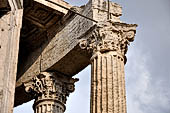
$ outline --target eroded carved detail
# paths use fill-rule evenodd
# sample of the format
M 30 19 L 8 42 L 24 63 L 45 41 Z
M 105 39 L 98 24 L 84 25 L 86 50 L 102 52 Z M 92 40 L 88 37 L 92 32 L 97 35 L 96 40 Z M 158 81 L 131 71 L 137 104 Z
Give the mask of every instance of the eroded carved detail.
M 35 111 L 35 113 L 37 113 L 37 109 L 44 107 L 42 106 L 48 107 L 48 105 L 50 105 L 49 109 L 51 109 L 48 111 L 55 111 L 54 108 L 54 106 L 58 107 L 59 110 L 63 112 L 65 111 L 65 106 L 67 98 L 71 92 L 73 92 L 75 88 L 74 87 L 74 83 L 79 80 L 63 76 L 59 76 L 55 73 L 51 72 L 42 72 L 42 73 L 32 79 L 33 80 L 29 82 L 24 84 L 25 85 L 25 89 L 27 93 L 31 94 L 35 100 L 33 107 Z M 51 112 L 54 113 L 59 113 L 57 112 Z
M 116 23 L 110 21 L 106 21 L 108 22 L 99 22 L 94 29 L 91 34 L 93 34 L 87 39 L 82 39 L 79 44 L 82 49 L 86 49 L 93 53 L 94 54 L 97 52 L 102 52 L 100 53 L 111 51 L 116 51 L 124 56 L 126 54 L 128 47 L 128 45 L 134 40 L 135 32 L 136 34 L 136 29 L 137 25 L 135 24 Z
M 98 10 L 98 12 L 94 13 L 98 16 L 96 17 L 99 17 L 99 21 L 102 17 L 102 20 L 104 19 L 103 17 L 105 14 L 109 17 L 105 18 L 106 20 L 108 19 L 112 19 L 110 20 L 120 22 L 120 17 L 122 14 L 122 7 L 118 4 L 113 2 L 109 2 L 105 0 L 92 0 L 92 6 L 93 8 Z

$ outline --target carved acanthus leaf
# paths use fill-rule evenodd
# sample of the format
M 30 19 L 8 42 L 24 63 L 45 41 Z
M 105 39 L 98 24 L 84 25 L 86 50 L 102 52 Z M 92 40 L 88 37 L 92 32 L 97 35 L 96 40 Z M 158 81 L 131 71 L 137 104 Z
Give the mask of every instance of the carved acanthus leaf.
M 117 23 L 113 23 L 110 21 L 106 21 L 108 22 L 99 22 L 96 26 L 94 30 L 92 32 L 90 36 L 86 39 L 81 39 L 79 44 L 82 49 L 86 49 L 93 53 L 93 54 L 97 52 L 101 52 L 116 51 L 122 54 L 123 55 L 125 55 L 127 51 L 128 45 L 129 44 L 134 40 L 135 32 L 136 34 L 136 29 L 137 25 L 133 24 Z
M 74 91 L 74 83 L 79 80 L 77 79 L 69 78 L 64 76 L 62 77 L 57 76 L 55 73 L 43 72 L 42 73 L 32 79 L 33 80 L 29 82 L 24 84 L 26 92 L 31 94 L 36 100 L 37 101 L 45 99 L 50 99 L 57 100 L 63 103 L 64 105 L 66 102 L 66 97 L 69 96 L 70 93 Z

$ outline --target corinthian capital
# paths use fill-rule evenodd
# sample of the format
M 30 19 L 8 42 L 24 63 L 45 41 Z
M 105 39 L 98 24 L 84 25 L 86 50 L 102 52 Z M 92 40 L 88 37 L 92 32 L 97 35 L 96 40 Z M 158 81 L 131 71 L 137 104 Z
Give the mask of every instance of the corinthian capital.
M 55 73 L 53 72 L 42 72 L 42 73 L 32 79 L 33 80 L 29 82 L 24 84 L 25 85 L 25 89 L 27 93 L 31 94 L 35 100 L 35 104 L 43 101 L 50 100 L 56 101 L 62 104 L 62 105 L 66 104 L 66 100 L 70 93 L 74 91 L 74 83 L 79 80 L 78 79 L 74 79 L 69 77 L 63 76 L 59 76 Z
M 102 52 L 100 53 L 111 51 L 115 51 L 123 55 L 125 55 L 127 51 L 128 45 L 129 44 L 134 40 L 135 32 L 136 34 L 136 29 L 137 25 L 135 24 L 118 23 L 120 22 L 115 23 L 110 21 L 109 21 L 105 22 L 100 22 L 97 24 L 96 25 L 92 31 L 90 37 L 89 37 L 86 39 L 81 39 L 79 44 L 82 49 L 86 49 L 93 53 L 94 54 L 97 52 Z

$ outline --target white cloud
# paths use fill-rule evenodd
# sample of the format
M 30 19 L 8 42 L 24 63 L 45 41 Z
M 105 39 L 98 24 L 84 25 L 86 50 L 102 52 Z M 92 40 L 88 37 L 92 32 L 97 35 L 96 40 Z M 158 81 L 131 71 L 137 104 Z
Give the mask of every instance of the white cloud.
M 126 71 L 127 95 L 127 102 L 128 112 L 131 113 L 144 113 L 148 112 L 153 113 L 162 113 L 162 111 L 166 111 L 163 113 L 168 113 L 170 112 L 170 108 L 166 106 L 169 105 L 170 105 L 170 87 L 169 87 L 166 86 L 168 84 L 162 85 L 167 82 L 163 80 L 166 80 L 166 78 L 158 79 L 152 72 L 154 69 L 154 67 L 148 67 L 151 65 L 147 65 L 150 63 L 151 55 L 150 53 L 143 53 L 139 50 L 136 48 L 132 48 L 134 49 L 131 49 L 128 55 L 128 62 L 126 67 Z
M 127 98 L 127 102 L 128 112 L 133 113 L 144 113 L 141 108 L 141 102 L 145 104 L 147 104 L 151 101 L 152 95 L 148 95 L 147 92 L 148 89 L 151 76 L 147 67 L 146 63 L 149 56 L 149 54 L 142 55 L 139 50 L 137 52 L 136 49 L 131 49 L 129 53 L 128 51 L 128 61 L 126 67 L 125 65 L 126 72 L 125 70 L 126 74 Z

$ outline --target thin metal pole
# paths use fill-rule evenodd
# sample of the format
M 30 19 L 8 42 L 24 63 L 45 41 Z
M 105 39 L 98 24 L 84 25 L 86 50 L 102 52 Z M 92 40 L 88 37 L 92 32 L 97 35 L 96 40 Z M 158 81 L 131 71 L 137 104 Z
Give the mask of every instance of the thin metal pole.
M 86 16 L 76 12 L 75 11 L 63 6 L 59 4 L 49 0 L 44 0 L 46 1 L 56 5 L 60 7 L 70 11 L 80 16 L 92 21 L 97 23 L 99 22 Z
M 108 0 L 108 21 L 110 18 L 110 1 Z

